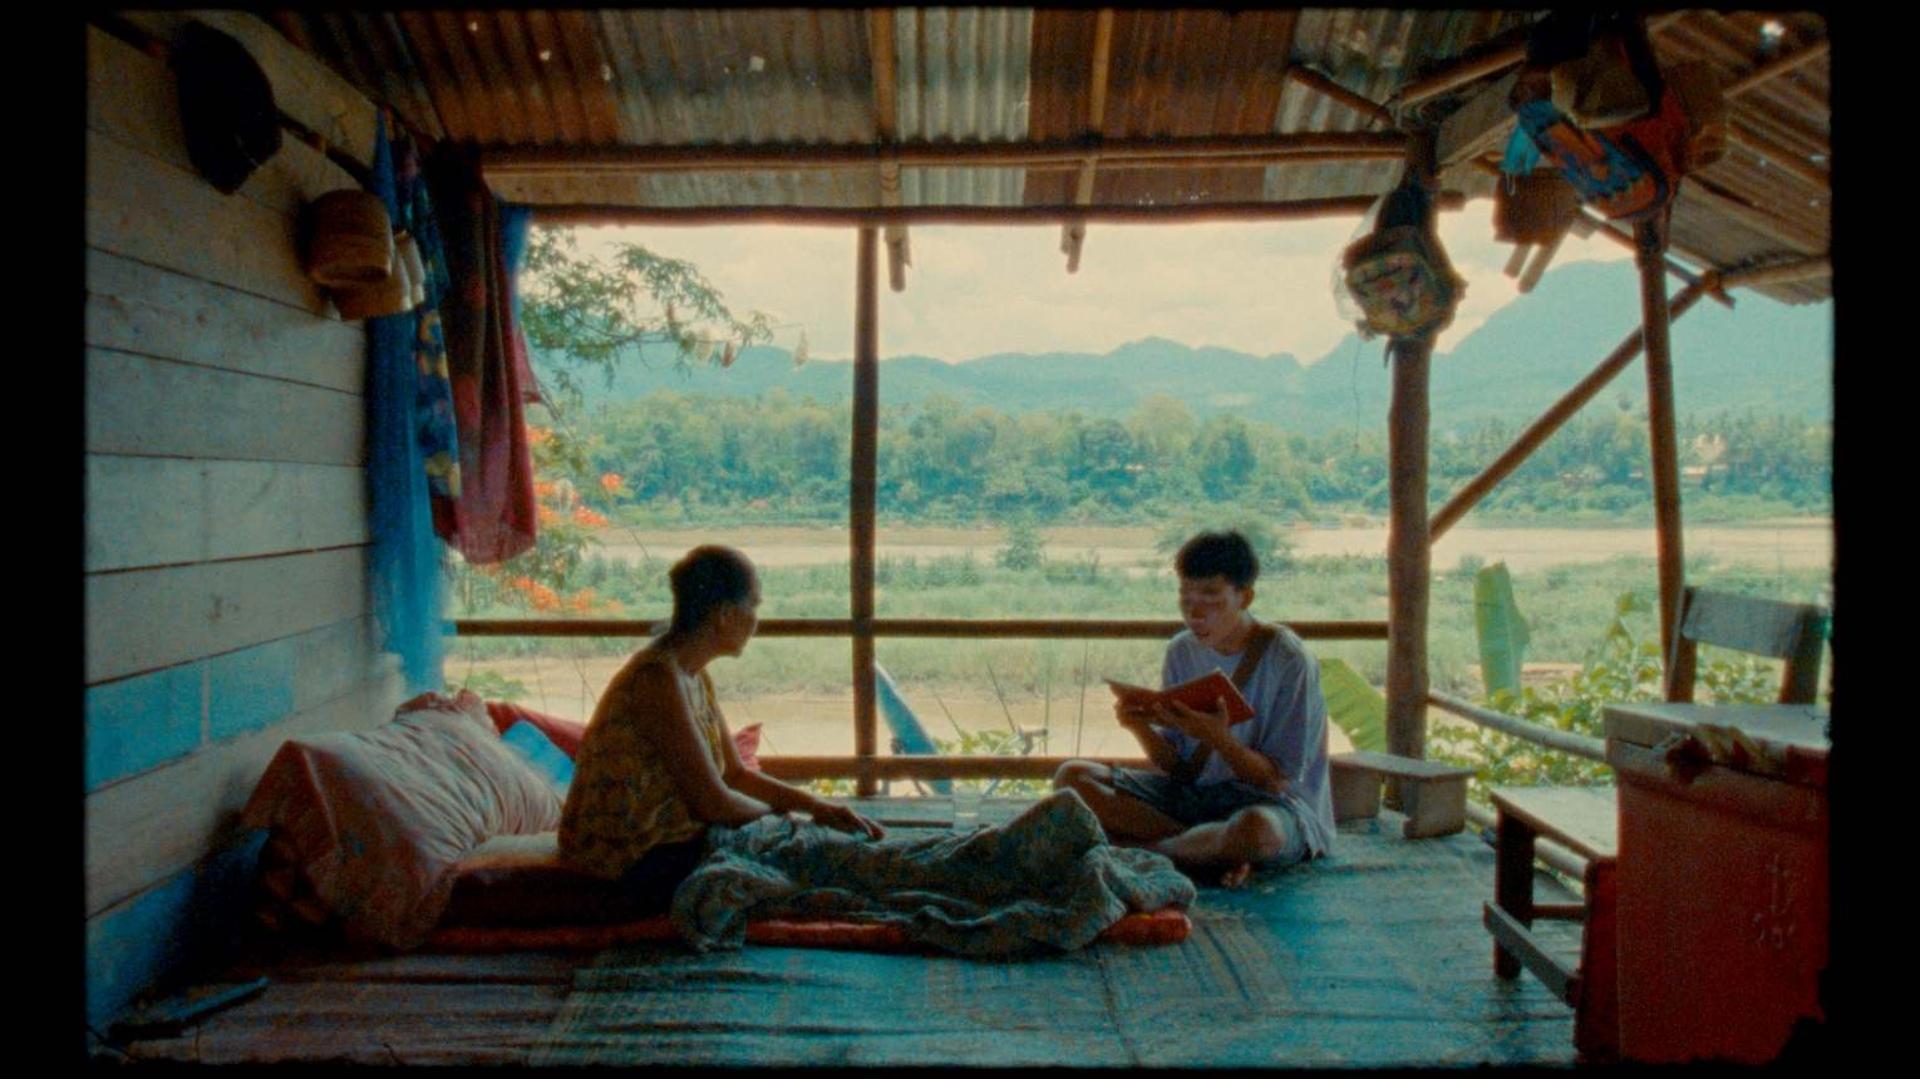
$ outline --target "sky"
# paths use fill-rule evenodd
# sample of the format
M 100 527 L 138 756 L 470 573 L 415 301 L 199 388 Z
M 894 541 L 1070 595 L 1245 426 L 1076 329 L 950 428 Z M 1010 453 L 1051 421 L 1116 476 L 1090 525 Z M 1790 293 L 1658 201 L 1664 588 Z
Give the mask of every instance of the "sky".
M 904 293 L 890 291 L 881 244 L 880 352 L 883 358 L 917 353 L 954 363 L 1002 352 L 1078 351 L 1098 354 L 1152 335 L 1195 346 L 1220 346 L 1259 356 L 1288 352 L 1307 364 L 1322 358 L 1354 327 L 1340 317 L 1332 287 L 1336 257 L 1362 225 L 1356 217 L 1272 223 L 1234 222 L 1157 225 L 1088 224 L 1078 273 L 1067 274 L 1059 226 L 914 226 L 909 229 L 911 256 Z M 791 350 L 804 330 L 810 355 L 828 360 L 852 354 L 856 231 L 848 227 L 742 226 L 629 226 L 579 229 L 586 254 L 624 242 L 695 263 L 735 311 L 762 310 L 778 324 L 771 344 Z M 1456 317 L 1435 346 L 1443 352 L 1520 294 L 1503 271 L 1513 246 L 1492 240 L 1491 200 L 1480 199 L 1439 217 L 1440 240 L 1468 285 Z M 1597 235 L 1584 239 L 1568 235 L 1552 264 L 1631 259 L 1627 248 Z

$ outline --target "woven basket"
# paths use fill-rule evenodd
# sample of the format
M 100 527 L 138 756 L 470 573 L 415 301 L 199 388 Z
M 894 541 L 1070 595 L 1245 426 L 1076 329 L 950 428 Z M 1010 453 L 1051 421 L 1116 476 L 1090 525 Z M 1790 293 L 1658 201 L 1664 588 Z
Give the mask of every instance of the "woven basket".
M 345 288 L 374 284 L 388 277 L 393 261 L 393 237 L 385 208 L 379 197 L 355 188 L 324 193 L 310 205 L 309 277 L 327 288 Z
M 394 251 L 391 271 L 383 279 L 365 284 L 333 289 L 331 293 L 335 305 L 343 319 L 353 320 L 394 315 L 411 309 L 410 284 L 405 266 Z

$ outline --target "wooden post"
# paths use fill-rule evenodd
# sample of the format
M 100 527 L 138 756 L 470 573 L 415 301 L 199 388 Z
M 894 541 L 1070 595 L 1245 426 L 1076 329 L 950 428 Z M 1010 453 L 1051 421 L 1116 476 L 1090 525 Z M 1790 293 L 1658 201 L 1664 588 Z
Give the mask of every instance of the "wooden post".
M 1429 601 L 1430 556 L 1428 506 L 1429 373 L 1434 332 L 1415 338 L 1395 338 L 1391 349 L 1392 375 L 1389 415 L 1389 509 L 1388 564 L 1389 638 L 1386 677 L 1386 736 L 1388 753 L 1423 759 L 1428 682 L 1426 641 Z M 1436 133 L 1425 130 L 1409 133 L 1406 173 L 1434 191 Z M 1385 799 L 1390 808 L 1401 808 L 1399 784 L 1389 780 Z M 1431 209 L 1420 227 L 1433 229 Z
M 1669 310 L 1664 271 L 1665 221 L 1659 217 L 1642 223 L 1636 229 L 1636 260 L 1640 273 L 1648 396 L 1650 451 L 1650 477 L 1653 488 L 1657 545 L 1662 656 L 1671 656 L 1678 604 L 1684 583 L 1684 568 L 1674 396 L 1669 331 Z
M 1424 757 L 1424 719 L 1428 693 L 1426 638 L 1429 599 L 1430 555 L 1427 508 L 1428 489 L 1429 373 L 1432 339 L 1396 342 L 1392 354 L 1392 384 L 1389 417 L 1389 476 L 1390 504 L 1388 544 L 1389 636 L 1386 678 L 1388 753 L 1415 758 Z M 1390 785 L 1388 800 L 1394 806 L 1397 793 Z
M 852 668 L 856 758 L 861 764 L 856 791 L 860 797 L 872 797 L 879 789 L 871 765 L 877 754 L 877 721 L 874 674 L 874 557 L 877 460 L 878 373 L 877 310 L 877 229 L 868 226 L 858 229 L 854 374 L 851 444 L 850 509 L 851 524 L 850 609 L 852 624 Z

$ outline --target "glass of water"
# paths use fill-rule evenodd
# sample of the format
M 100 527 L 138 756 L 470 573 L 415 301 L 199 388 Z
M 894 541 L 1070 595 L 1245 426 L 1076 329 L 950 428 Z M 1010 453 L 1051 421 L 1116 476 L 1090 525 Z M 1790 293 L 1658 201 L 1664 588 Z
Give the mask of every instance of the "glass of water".
M 952 791 L 954 829 L 961 830 L 971 829 L 979 824 L 982 795 L 981 789 L 976 785 L 955 781 Z

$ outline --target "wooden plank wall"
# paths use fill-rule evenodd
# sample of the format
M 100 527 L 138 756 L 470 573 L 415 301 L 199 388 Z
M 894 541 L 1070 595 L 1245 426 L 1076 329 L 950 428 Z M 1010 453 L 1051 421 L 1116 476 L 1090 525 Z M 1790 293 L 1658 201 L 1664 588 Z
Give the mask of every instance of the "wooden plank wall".
M 242 918 L 250 877 L 236 817 L 268 759 L 287 736 L 374 725 L 389 716 L 403 689 L 394 656 L 382 653 L 369 602 L 364 400 L 365 336 L 361 322 L 343 322 L 302 271 L 297 252 L 300 207 L 324 191 L 355 185 L 348 172 L 294 138 L 236 194 L 223 197 L 190 168 L 171 73 L 164 62 L 98 28 L 88 28 L 85 359 L 85 883 L 89 1022 L 104 1023 L 142 989 L 193 961 L 221 910 Z M 205 18 L 244 42 L 270 74 L 280 108 L 315 130 L 336 129 L 355 160 L 371 156 L 373 106 L 253 16 L 222 11 Z M 182 12 L 133 21 L 164 41 L 185 24 Z

